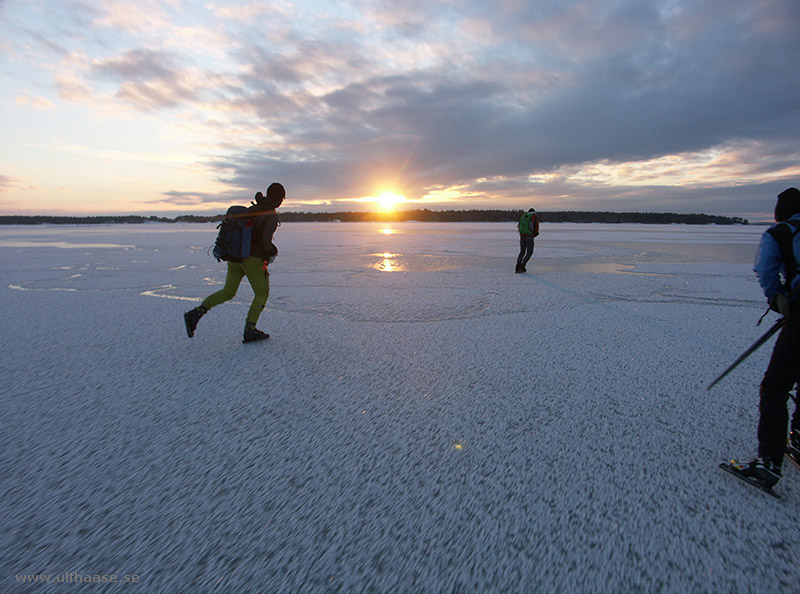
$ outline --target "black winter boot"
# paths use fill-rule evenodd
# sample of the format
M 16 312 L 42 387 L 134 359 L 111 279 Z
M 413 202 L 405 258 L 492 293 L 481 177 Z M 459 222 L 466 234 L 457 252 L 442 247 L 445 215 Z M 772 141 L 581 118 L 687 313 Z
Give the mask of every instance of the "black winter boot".
M 269 334 L 265 333 L 260 330 L 256 328 L 255 324 L 250 322 L 246 322 L 243 337 L 243 341 L 244 343 L 257 341 L 262 340 L 269 338 Z
M 184 319 L 187 333 L 189 338 L 193 337 L 195 330 L 200 318 L 209 310 L 202 305 L 201 305 L 189 311 L 184 313 Z
M 781 464 L 765 458 L 759 457 L 746 464 L 738 463 L 738 468 L 741 474 L 755 478 L 760 483 L 766 487 L 772 487 L 779 481 L 782 475 L 781 468 Z M 736 464 L 731 465 L 736 467 Z

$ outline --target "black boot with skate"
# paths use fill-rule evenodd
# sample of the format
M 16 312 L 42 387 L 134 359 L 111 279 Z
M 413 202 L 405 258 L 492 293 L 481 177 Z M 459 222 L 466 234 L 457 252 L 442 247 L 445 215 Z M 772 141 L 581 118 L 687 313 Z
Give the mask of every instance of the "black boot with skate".
M 269 334 L 265 333 L 262 331 L 256 328 L 255 323 L 247 322 L 245 326 L 243 337 L 243 341 L 244 343 L 257 341 L 262 340 L 269 338 Z
M 209 310 L 202 305 L 201 305 L 189 311 L 184 313 L 184 319 L 187 333 L 190 338 L 193 337 L 196 328 L 200 318 Z
M 766 458 L 758 457 L 748 463 L 732 463 L 731 465 L 735 467 L 741 475 L 752 478 L 765 487 L 770 488 L 774 486 L 780 479 L 782 475 L 781 466 Z

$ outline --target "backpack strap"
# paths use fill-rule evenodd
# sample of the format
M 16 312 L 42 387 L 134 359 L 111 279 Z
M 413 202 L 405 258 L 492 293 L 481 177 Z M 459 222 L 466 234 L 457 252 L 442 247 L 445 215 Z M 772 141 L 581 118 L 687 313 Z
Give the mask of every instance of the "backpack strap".
M 767 231 L 775 239 L 779 246 L 784 264 L 786 279 L 785 288 L 790 289 L 795 276 L 800 273 L 800 265 L 794 255 L 793 244 L 794 239 L 800 232 L 800 221 L 791 220 L 779 224 Z
M 268 216 L 277 214 L 276 210 L 252 210 L 248 209 L 248 212 L 243 213 L 239 214 L 235 214 L 227 215 L 228 218 L 254 218 Z

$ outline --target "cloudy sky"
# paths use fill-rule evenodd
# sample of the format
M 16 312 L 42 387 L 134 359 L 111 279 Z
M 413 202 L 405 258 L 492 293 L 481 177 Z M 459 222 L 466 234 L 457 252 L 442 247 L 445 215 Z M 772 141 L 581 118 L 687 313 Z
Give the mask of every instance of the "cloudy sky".
M 800 1 L 791 0 L 307 0 L 269 2 L 244 0 L 0 0 L 0 214 L 218 213 L 232 202 L 245 203 L 272 181 L 285 183 L 289 210 L 359 210 L 375 208 L 378 196 L 404 197 L 403 206 L 438 209 L 535 207 L 541 210 L 597 210 L 712 213 L 767 218 L 772 211 L 776 193 L 800 182 Z

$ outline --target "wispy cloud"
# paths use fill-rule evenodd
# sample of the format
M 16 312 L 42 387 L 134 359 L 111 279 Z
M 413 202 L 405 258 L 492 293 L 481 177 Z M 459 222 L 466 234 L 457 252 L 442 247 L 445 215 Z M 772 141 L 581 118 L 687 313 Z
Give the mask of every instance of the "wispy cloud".
M 93 22 L 94 27 L 134 32 L 152 32 L 162 30 L 170 26 L 170 20 L 166 9 L 171 6 L 176 7 L 180 6 L 180 2 L 172 0 L 157 1 L 153 0 L 138 0 L 134 3 L 123 0 L 107 0 L 97 7 L 98 13 Z
M 47 98 L 33 95 L 26 89 L 22 95 L 18 95 L 15 99 L 15 103 L 20 105 L 33 107 L 34 109 L 41 110 L 55 109 L 55 105 Z
M 0 174 L 0 193 L 4 193 L 13 190 L 32 190 L 36 188 L 27 180 L 21 177 L 4 175 Z
M 258 1 L 251 1 L 253 2 L 241 3 L 222 4 L 214 3 L 208 4 L 208 9 L 212 11 L 215 17 L 245 24 L 270 17 L 277 18 L 283 21 L 291 15 L 292 10 L 289 5 L 283 5 L 276 3 L 266 3 Z
M 199 100 L 202 89 L 199 76 L 194 76 L 187 70 L 177 66 L 172 55 L 159 50 L 135 49 L 120 56 L 96 62 L 91 66 L 91 73 L 93 77 L 119 81 L 116 97 L 121 100 L 132 104 L 146 111 L 173 107 Z

